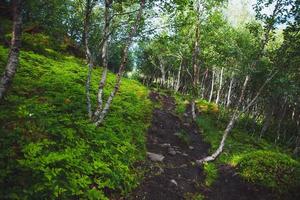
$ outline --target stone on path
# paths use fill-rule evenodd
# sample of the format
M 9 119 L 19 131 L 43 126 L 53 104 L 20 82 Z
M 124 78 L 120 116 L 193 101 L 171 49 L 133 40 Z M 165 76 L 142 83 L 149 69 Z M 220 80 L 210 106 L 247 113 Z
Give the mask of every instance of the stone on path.
M 176 182 L 173 178 L 170 182 L 176 186 L 178 186 L 177 182 Z
M 159 161 L 157 162 L 162 162 L 165 157 L 162 155 L 149 152 L 147 152 L 147 155 L 150 160 L 155 162 Z
M 174 148 L 170 147 L 168 150 L 168 152 L 169 154 L 174 156 L 175 154 L 176 156 L 176 150 L 175 152 Z

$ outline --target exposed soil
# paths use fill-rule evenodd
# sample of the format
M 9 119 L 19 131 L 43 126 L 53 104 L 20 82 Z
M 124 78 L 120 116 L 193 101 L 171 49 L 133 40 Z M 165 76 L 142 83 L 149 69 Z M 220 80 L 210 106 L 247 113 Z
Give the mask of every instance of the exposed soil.
M 134 200 L 169 200 L 196 199 L 198 194 L 204 195 L 206 199 L 215 200 L 259 200 L 276 199 L 273 195 L 272 191 L 266 189 L 246 182 L 241 179 L 230 166 L 220 166 L 219 171 L 219 178 L 215 182 L 212 187 L 208 188 L 204 185 L 205 176 L 201 167 L 195 165 L 194 161 L 208 155 L 209 145 L 203 141 L 201 135 L 199 127 L 192 122 L 187 108 L 186 114 L 181 118 L 174 114 L 174 110 L 176 106 L 173 97 L 152 92 L 150 95 L 151 101 L 161 102 L 162 108 L 154 110 L 152 124 L 148 131 L 147 138 L 147 151 L 164 156 L 163 162 L 156 162 L 149 159 L 142 166 L 146 172 L 143 180 L 138 187 L 128 198 Z

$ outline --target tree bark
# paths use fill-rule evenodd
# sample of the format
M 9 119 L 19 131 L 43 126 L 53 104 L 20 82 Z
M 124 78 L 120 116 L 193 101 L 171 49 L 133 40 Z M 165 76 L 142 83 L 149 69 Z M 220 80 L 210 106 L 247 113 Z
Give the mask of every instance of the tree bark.
M 273 114 L 274 107 L 272 106 L 272 102 L 270 101 L 268 106 L 267 107 L 265 118 L 263 126 L 260 132 L 260 137 L 262 137 L 268 129 L 271 123 Z
M 12 1 L 13 7 L 13 25 L 12 36 L 9 55 L 8 60 L 4 73 L 1 78 L 0 83 L 0 100 L 3 99 L 3 98 L 11 84 L 14 76 L 16 72 L 19 61 L 19 53 L 21 44 L 22 24 L 22 1 L 20 0 L 14 0 Z
M 178 71 L 176 84 L 175 88 L 175 92 L 178 92 L 180 87 L 181 72 L 182 68 L 183 59 L 181 59 L 179 69 Z
M 232 77 L 231 78 L 228 92 L 226 105 L 228 108 L 231 102 L 231 93 L 234 80 L 234 75 L 232 72 Z
M 219 84 L 218 92 L 217 93 L 216 104 L 220 103 L 219 102 L 221 89 L 222 89 L 223 74 L 223 72 L 224 68 L 222 67 L 220 75 Z
M 105 0 L 105 10 L 104 14 L 105 22 L 103 33 L 103 37 L 102 52 L 101 51 L 103 69 L 101 78 L 98 89 L 98 93 L 97 98 L 98 104 L 94 115 L 96 119 L 99 115 L 102 109 L 103 99 L 103 91 L 106 81 L 107 77 L 108 65 L 108 42 L 109 36 L 108 38 L 110 23 L 110 6 L 111 6 L 113 1 L 111 0 Z
M 84 23 L 84 29 L 82 38 L 84 42 L 85 49 L 86 55 L 86 59 L 88 63 L 88 71 L 86 83 L 86 91 L 87 109 L 89 119 L 92 119 L 91 98 L 90 100 L 90 86 L 92 70 L 94 65 L 93 63 L 93 59 L 89 48 L 88 41 L 89 24 L 91 12 L 92 10 L 91 0 L 86 0 L 85 16 Z
M 207 78 L 208 72 L 208 68 L 207 68 L 203 76 L 201 83 L 201 98 L 203 99 L 204 98 L 205 88 L 205 83 Z
M 128 38 L 126 42 L 125 46 L 123 50 L 123 54 L 121 63 L 118 73 L 116 77 L 116 81 L 115 86 L 108 99 L 102 111 L 99 116 L 98 120 L 95 123 L 96 126 L 100 125 L 103 121 L 108 112 L 109 109 L 111 104 L 114 97 L 118 91 L 121 83 L 121 79 L 123 75 L 124 69 L 127 62 L 129 46 L 131 45 L 132 41 L 132 39 L 136 34 L 138 26 L 142 17 L 143 10 L 145 6 L 145 0 L 140 0 L 140 6 L 136 19 L 135 23 L 132 27 Z
M 211 85 L 211 89 L 209 98 L 209 102 L 213 101 L 212 100 L 213 93 L 214 87 L 214 73 L 215 75 L 214 70 L 212 70 L 212 76 Z
M 161 81 L 162 79 L 161 86 L 164 87 L 166 83 L 166 74 L 162 59 L 163 58 L 159 59 L 159 65 L 162 76 L 161 79 L 162 77 Z

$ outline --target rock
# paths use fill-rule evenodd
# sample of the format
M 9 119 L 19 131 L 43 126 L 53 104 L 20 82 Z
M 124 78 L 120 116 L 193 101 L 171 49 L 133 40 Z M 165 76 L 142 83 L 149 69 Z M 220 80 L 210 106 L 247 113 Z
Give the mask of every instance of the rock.
M 188 154 L 184 153 L 181 154 L 184 156 L 188 156 Z
M 168 150 L 168 152 L 169 154 L 174 156 L 175 154 L 176 156 L 176 152 L 171 146 Z
M 179 166 L 181 167 L 179 168 L 185 168 L 189 166 L 187 164 L 183 164 Z
M 174 135 L 176 136 L 180 136 L 182 134 L 178 132 L 175 132 Z
M 149 152 L 147 152 L 147 154 L 148 158 L 152 161 L 154 161 L 157 162 L 155 161 L 162 162 L 165 157 L 162 155 Z
M 189 146 L 189 149 L 192 150 L 195 148 L 193 146 Z
M 159 146 L 164 147 L 171 147 L 171 145 L 167 143 L 163 143 L 165 144 L 162 144 Z
M 178 186 L 177 182 L 176 182 L 173 178 L 170 182 L 176 186 Z

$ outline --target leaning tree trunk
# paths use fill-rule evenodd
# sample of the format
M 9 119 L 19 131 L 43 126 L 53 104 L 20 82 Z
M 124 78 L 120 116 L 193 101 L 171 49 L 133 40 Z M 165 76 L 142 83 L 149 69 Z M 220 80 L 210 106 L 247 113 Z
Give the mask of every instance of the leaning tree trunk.
M 12 36 L 9 55 L 8 57 L 8 61 L 3 75 L 1 78 L 0 83 L 0 100 L 3 98 L 6 92 L 10 86 L 12 82 L 12 80 L 16 72 L 19 61 L 19 53 L 21 44 L 22 24 L 22 1 L 20 0 L 14 0 L 12 1 L 13 7 L 13 25 Z
M 237 118 L 238 118 L 239 108 L 239 107 L 241 103 L 244 98 L 244 95 L 247 84 L 249 80 L 249 76 L 247 75 L 244 82 L 242 89 L 242 90 L 238 103 L 238 105 L 233 114 L 224 132 L 222 139 L 218 148 L 211 156 L 209 156 L 197 161 L 197 164 L 203 164 L 203 163 L 215 160 L 222 152 L 225 144 L 226 138 L 233 128 Z
M 231 131 L 233 128 L 236 121 L 240 116 L 242 114 L 250 108 L 255 102 L 260 95 L 262 91 L 265 87 L 269 81 L 271 81 L 277 72 L 276 72 L 272 74 L 271 74 L 269 78 L 264 82 L 258 91 L 256 95 L 242 111 L 239 111 L 239 107 L 240 107 L 243 100 L 247 84 L 249 80 L 249 76 L 247 75 L 244 82 L 239 100 L 236 108 L 225 130 L 221 141 L 219 146 L 215 152 L 210 156 L 208 156 L 202 159 L 196 161 L 198 165 L 199 164 L 203 164 L 203 163 L 215 160 L 223 151 L 226 139 L 228 135 Z
M 136 20 L 134 24 L 131 29 L 129 36 L 126 42 L 125 46 L 123 50 L 123 54 L 121 64 L 118 73 L 116 77 L 116 81 L 115 86 L 108 99 L 103 109 L 99 115 L 99 117 L 95 124 L 97 126 L 102 123 L 104 119 L 107 114 L 113 99 L 118 91 L 121 83 L 121 79 L 123 75 L 126 63 L 127 63 L 128 54 L 129 46 L 131 45 L 133 37 L 136 35 L 137 29 L 139 24 L 142 17 L 143 10 L 145 6 L 145 0 L 141 0 L 140 3 L 140 8 L 137 15 Z

